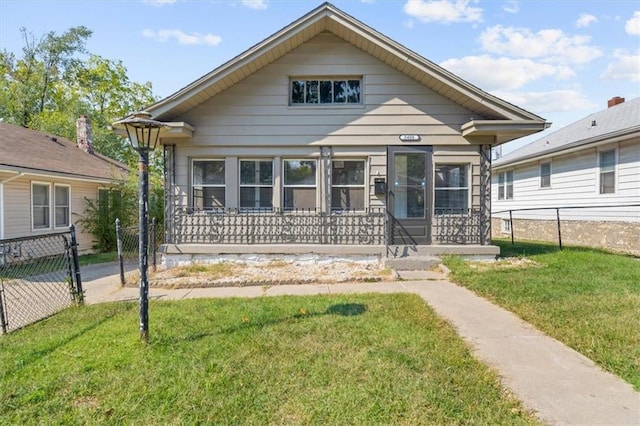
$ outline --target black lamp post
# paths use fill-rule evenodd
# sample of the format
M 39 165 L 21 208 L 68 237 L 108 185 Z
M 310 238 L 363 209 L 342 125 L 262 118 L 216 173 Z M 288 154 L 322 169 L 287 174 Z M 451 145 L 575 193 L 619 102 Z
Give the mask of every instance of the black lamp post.
M 140 338 L 144 341 L 148 341 L 149 336 L 148 313 L 148 279 L 147 275 L 148 267 L 148 176 L 149 152 L 155 149 L 158 142 L 161 128 L 165 127 L 164 123 L 151 119 L 151 114 L 147 112 L 136 112 L 131 116 L 113 123 L 112 127 L 125 129 L 127 136 L 133 148 L 139 155 L 138 175 L 139 183 L 139 259 L 140 279 L 139 288 L 140 292 L 139 323 Z

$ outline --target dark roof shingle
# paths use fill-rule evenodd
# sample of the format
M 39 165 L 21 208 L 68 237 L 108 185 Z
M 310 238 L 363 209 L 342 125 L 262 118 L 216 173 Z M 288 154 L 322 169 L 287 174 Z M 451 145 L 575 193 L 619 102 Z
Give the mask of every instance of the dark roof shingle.
M 76 143 L 61 137 L 51 136 L 44 133 L 5 123 L 0 121 L 0 170 L 9 168 L 13 170 L 18 169 L 24 169 L 34 173 L 51 174 L 64 174 L 70 177 L 91 180 L 107 180 L 124 179 L 129 171 L 124 164 L 100 154 L 89 154 L 78 148 Z

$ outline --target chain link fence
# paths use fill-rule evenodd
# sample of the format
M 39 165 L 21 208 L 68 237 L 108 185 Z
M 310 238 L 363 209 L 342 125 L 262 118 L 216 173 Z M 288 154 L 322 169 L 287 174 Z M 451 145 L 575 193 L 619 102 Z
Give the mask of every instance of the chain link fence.
M 83 293 L 78 262 L 77 247 L 74 228 L 72 226 L 69 231 L 38 236 L 0 240 L 0 322 L 2 334 L 7 333 L 48 317 L 70 306 L 83 303 Z
M 542 207 L 505 210 L 492 212 L 492 233 L 494 238 L 506 237 L 511 239 L 512 244 L 515 240 L 523 240 L 556 242 L 561 250 L 564 244 L 577 245 L 600 248 L 640 255 L 640 204 L 624 204 L 626 205 Z
M 122 227 L 119 220 L 116 218 L 116 233 L 118 252 L 118 258 L 120 273 L 120 279 L 121 285 L 132 284 L 139 280 L 139 248 L 140 244 L 139 239 L 139 226 Z M 148 243 L 149 257 L 149 269 L 155 272 L 159 259 L 158 249 L 164 242 L 164 230 L 162 226 L 158 224 L 155 218 L 150 221 L 149 228 L 149 239 Z

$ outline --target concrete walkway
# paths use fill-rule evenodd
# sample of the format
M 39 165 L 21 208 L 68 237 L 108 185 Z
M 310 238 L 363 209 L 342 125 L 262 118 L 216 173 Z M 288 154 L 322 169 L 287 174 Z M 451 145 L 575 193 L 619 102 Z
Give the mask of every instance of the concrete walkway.
M 165 300 L 210 297 L 257 297 L 261 296 L 406 292 L 418 294 L 441 316 L 453 324 L 462 338 L 470 345 L 476 357 L 496 370 L 505 386 L 510 390 L 545 423 L 556 425 L 640 425 L 640 393 L 634 391 L 631 385 L 613 375 L 603 371 L 590 360 L 567 346 L 537 330 L 514 315 L 467 290 L 448 281 L 444 275 L 435 275 L 422 280 L 373 283 L 359 283 L 316 285 L 287 285 L 268 287 L 239 287 L 183 289 L 174 290 L 150 289 L 150 297 Z M 84 286 L 87 304 L 121 300 L 137 300 L 138 288 L 120 288 L 117 274 L 91 278 L 88 272 Z M 107 267 L 102 273 L 111 271 Z

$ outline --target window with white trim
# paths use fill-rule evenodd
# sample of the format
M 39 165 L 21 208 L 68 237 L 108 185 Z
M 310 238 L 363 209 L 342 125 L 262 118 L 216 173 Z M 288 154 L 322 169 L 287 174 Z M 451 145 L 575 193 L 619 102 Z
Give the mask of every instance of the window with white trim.
M 293 159 L 283 160 L 283 209 L 316 209 L 317 176 L 316 178 L 317 160 Z
M 51 227 L 50 216 L 50 192 L 51 184 L 32 183 L 32 223 L 33 229 L 47 229 Z
M 358 77 L 348 77 L 331 79 L 321 78 L 292 78 L 290 81 L 290 105 L 296 105 L 360 104 L 361 104 L 361 85 L 362 79 Z
M 511 221 L 508 219 L 502 219 L 501 224 L 501 231 L 504 233 L 510 233 L 511 231 Z
M 514 174 L 513 169 L 505 172 L 500 172 L 498 175 L 498 200 L 513 199 L 513 178 Z
M 616 150 L 601 151 L 598 153 L 599 157 L 599 193 L 604 194 L 615 193 L 615 177 L 616 155 Z
M 240 208 L 247 209 L 272 210 L 273 206 L 273 160 L 240 160 Z
M 192 165 L 192 208 L 208 210 L 223 208 L 225 207 L 226 186 L 225 185 L 225 160 L 193 160 Z
M 61 227 L 68 227 L 70 224 L 70 187 L 63 185 L 54 185 L 54 216 L 55 220 L 54 225 L 56 228 Z
M 551 162 L 542 162 L 544 163 L 540 163 L 540 188 L 550 188 L 551 186 L 551 175 L 552 171 L 551 166 Z
M 333 160 L 331 164 L 331 206 L 332 210 L 364 210 L 365 206 L 365 160 Z
M 435 164 L 435 198 L 434 202 L 436 213 L 466 213 L 469 205 L 469 181 L 468 170 L 469 168 L 467 164 Z

